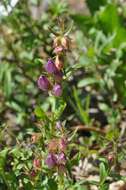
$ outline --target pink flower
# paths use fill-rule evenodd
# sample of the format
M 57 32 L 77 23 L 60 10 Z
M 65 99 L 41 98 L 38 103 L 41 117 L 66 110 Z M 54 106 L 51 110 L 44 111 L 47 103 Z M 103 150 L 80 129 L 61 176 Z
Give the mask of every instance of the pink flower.
M 50 169 L 54 167 L 54 165 L 55 167 L 57 163 L 57 159 L 55 154 L 49 153 L 49 154 L 46 159 L 45 163 L 47 164 Z
M 66 157 L 64 153 L 62 152 L 58 154 L 57 155 L 57 165 L 65 165 L 66 163 Z
M 41 164 L 40 159 L 34 159 L 33 162 L 33 166 L 36 168 L 40 168 L 41 166 Z
M 53 92 L 52 90 L 53 95 L 57 97 L 62 95 L 62 88 L 60 84 L 55 84 L 53 87 Z
M 65 49 L 61 46 L 59 46 L 54 49 L 54 53 L 57 54 L 62 53 L 64 50 Z

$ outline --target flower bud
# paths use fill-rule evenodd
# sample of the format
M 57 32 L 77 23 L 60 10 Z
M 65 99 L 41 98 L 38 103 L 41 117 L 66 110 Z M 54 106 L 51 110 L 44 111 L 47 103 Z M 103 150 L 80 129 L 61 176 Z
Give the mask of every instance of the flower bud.
M 69 48 L 70 42 L 69 38 L 65 36 L 65 38 L 64 36 L 61 40 L 61 44 L 64 48 L 66 50 L 70 49 Z
M 42 90 L 44 91 L 48 91 L 51 85 L 50 84 L 49 80 L 44 76 L 40 76 L 37 82 L 38 83 L 38 87 Z
M 36 171 L 34 170 L 33 169 L 30 173 L 31 178 L 32 177 L 35 177 L 36 175 Z
M 63 58 L 58 55 L 57 55 L 55 60 L 55 64 L 58 70 L 61 70 L 63 67 Z
M 47 156 L 47 158 L 45 162 L 48 166 L 50 169 L 54 167 L 55 165 L 56 167 L 57 160 L 56 155 L 51 153 Z
M 41 164 L 40 159 L 35 159 L 34 158 L 33 163 L 34 168 L 40 168 L 41 166 Z
M 52 93 L 54 96 L 58 97 L 62 95 L 62 88 L 60 84 L 55 84 L 53 88 Z
M 54 60 L 49 59 L 46 65 L 45 64 L 45 69 L 48 73 L 52 74 L 52 73 L 56 72 L 57 69 L 54 62 L 52 61 Z

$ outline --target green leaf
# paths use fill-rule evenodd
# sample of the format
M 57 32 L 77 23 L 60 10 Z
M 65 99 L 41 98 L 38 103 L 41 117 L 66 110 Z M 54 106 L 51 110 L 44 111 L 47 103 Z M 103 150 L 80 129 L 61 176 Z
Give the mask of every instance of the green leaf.
M 5 175 L 3 173 L 6 160 L 6 157 L 9 149 L 7 148 L 6 148 L 0 152 L 0 174 Z
M 48 182 L 48 190 L 58 190 L 58 188 L 57 183 L 53 180 L 55 179 L 49 179 Z
M 108 172 L 106 170 L 104 163 L 102 163 L 104 162 L 100 163 L 100 184 L 103 184 L 108 174 Z
M 54 114 L 55 121 L 56 120 L 58 120 L 63 112 L 66 106 L 66 102 L 62 101 L 61 100 L 60 105 L 56 110 Z
M 107 2 L 107 0 L 92 0 L 94 1 L 90 0 L 86 0 L 87 5 L 91 13 L 94 14 L 96 10 L 97 11 L 100 7 L 101 6 L 102 6 L 106 4 Z
M 91 77 L 83 79 L 78 82 L 78 87 L 85 87 L 85 86 L 93 84 L 98 83 L 98 80 L 93 78 L 89 78 Z
M 118 27 L 119 28 L 121 26 L 120 19 L 118 13 L 116 4 L 108 4 L 107 6 L 100 10 L 102 11 L 99 12 L 98 19 L 100 28 L 106 33 L 112 32 L 111 33 L 116 31 Z M 111 18 L 110 16 L 111 14 Z
M 73 93 L 77 108 L 76 106 L 75 108 L 77 109 L 75 111 L 78 113 L 79 110 L 79 115 L 80 119 L 84 122 L 83 123 L 88 125 L 90 121 L 89 118 L 88 108 L 87 107 L 85 111 L 82 105 L 81 100 L 78 95 L 78 93 L 76 89 L 77 88 L 73 88 Z M 87 97 L 86 101 L 89 101 L 89 97 Z M 89 105 L 89 102 L 86 102 L 87 105 Z
M 41 107 L 37 106 L 34 111 L 35 115 L 40 118 L 45 120 L 49 120 L 48 116 L 46 114 Z
M 80 14 L 73 14 L 75 15 L 71 15 L 71 17 L 74 21 L 77 26 L 83 31 L 86 33 L 92 26 L 93 24 L 93 20 L 91 16 L 84 15 Z

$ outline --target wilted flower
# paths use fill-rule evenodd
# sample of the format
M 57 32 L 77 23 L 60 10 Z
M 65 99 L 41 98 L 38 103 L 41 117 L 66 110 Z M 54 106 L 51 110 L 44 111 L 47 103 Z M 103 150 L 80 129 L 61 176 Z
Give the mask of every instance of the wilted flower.
M 65 138 L 61 138 L 59 142 L 59 150 L 63 152 L 66 150 L 67 144 L 67 140 Z
M 58 97 L 62 95 L 62 88 L 60 84 L 55 84 L 53 87 L 53 88 L 52 92 L 54 96 Z
M 47 164 L 50 169 L 54 167 L 54 165 L 55 167 L 57 163 L 57 159 L 55 154 L 49 153 L 49 154 L 46 159 L 45 163 Z
M 42 90 L 44 91 L 48 91 L 51 85 L 50 84 L 49 79 L 48 81 L 47 77 L 43 76 L 40 76 L 37 82 L 38 83 L 38 87 Z
M 34 168 L 40 168 L 41 166 L 41 164 L 40 159 L 35 159 L 34 158 L 33 163 Z
M 55 64 L 58 70 L 61 70 L 63 67 L 63 58 L 61 56 L 57 55 L 55 60 Z
M 57 71 L 57 69 L 55 65 L 55 64 L 52 59 L 49 59 L 46 65 L 45 66 L 45 70 L 49 73 L 51 74 Z
M 61 37 L 57 37 L 53 40 L 53 44 L 54 48 L 61 45 Z
M 65 48 L 63 49 L 67 50 L 69 49 L 70 39 L 68 37 L 64 36 L 61 40 L 61 45 Z
M 49 152 L 53 152 L 53 153 L 57 151 L 58 147 L 58 140 L 57 139 L 53 139 L 49 142 L 48 146 L 48 150 Z
M 33 135 L 32 133 L 31 139 L 32 143 L 36 143 L 39 139 L 40 137 L 40 133 L 34 133 Z

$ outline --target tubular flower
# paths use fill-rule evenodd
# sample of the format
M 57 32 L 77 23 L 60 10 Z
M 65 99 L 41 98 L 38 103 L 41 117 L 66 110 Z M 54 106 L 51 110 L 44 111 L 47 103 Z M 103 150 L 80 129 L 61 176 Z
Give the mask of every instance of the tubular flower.
M 52 59 L 49 59 L 46 65 L 45 66 L 45 70 L 50 74 L 51 74 L 57 71 L 57 69 L 55 65 L 55 64 Z
M 53 87 L 53 88 L 52 92 L 54 96 L 58 97 L 62 95 L 62 88 L 60 84 L 55 84 Z
M 44 91 L 48 91 L 49 90 L 51 85 L 50 84 L 49 80 L 44 76 L 41 75 L 38 80 L 37 83 L 39 88 Z
M 45 162 L 50 169 L 56 166 L 57 162 L 57 159 L 55 154 L 49 153 L 49 155 L 47 157 Z

